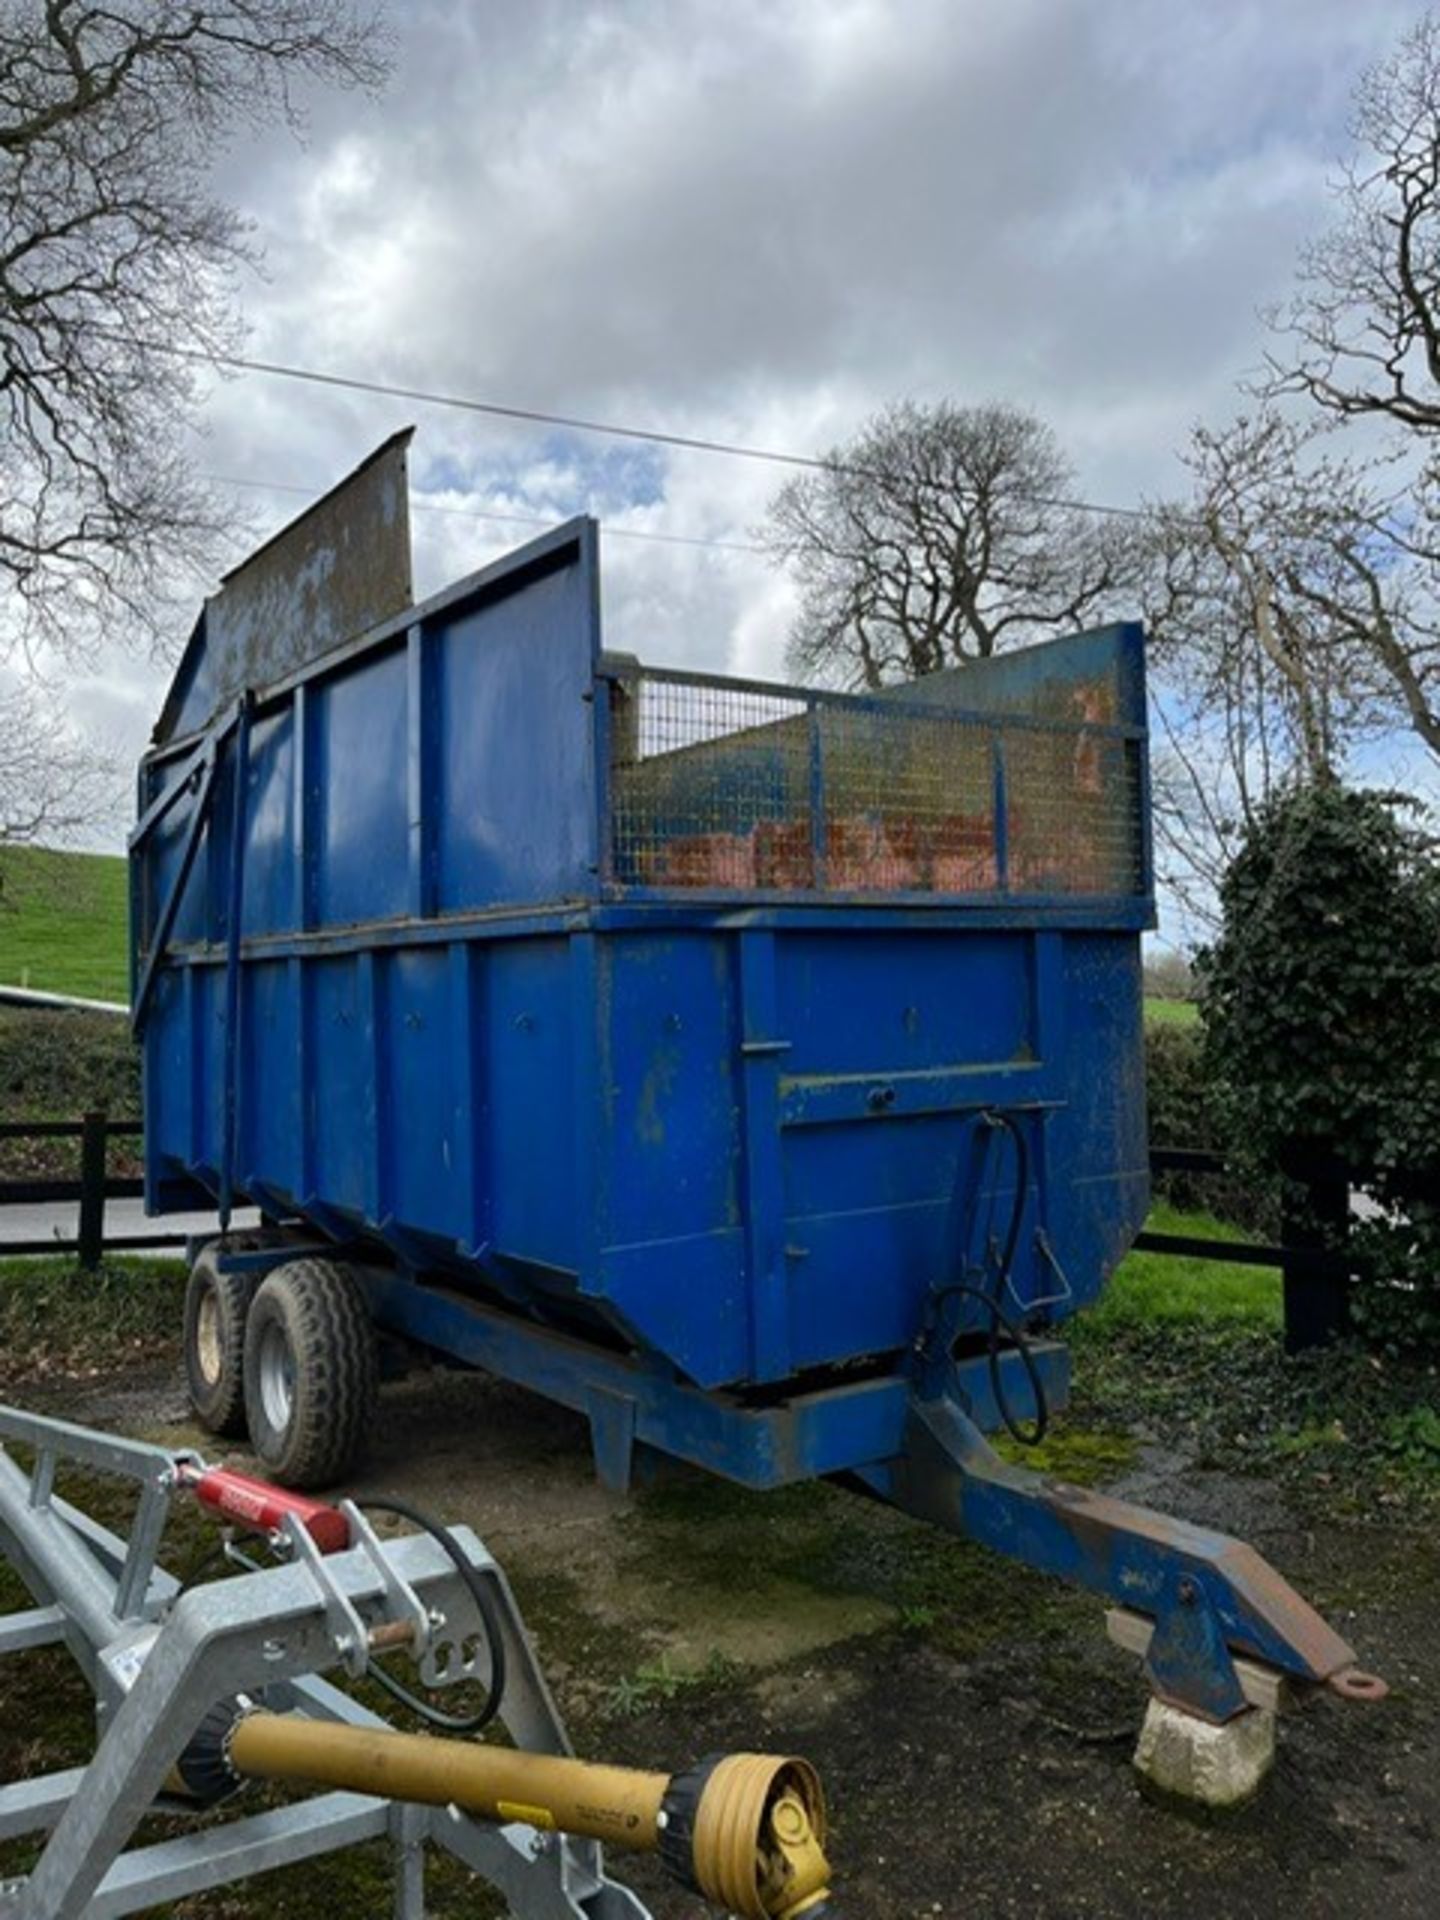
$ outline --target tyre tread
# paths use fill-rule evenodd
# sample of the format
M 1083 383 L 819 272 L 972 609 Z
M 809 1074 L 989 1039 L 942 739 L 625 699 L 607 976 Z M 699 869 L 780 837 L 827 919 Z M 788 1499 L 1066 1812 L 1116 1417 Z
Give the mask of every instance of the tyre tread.
M 183 1311 L 183 1344 L 188 1396 L 197 1420 L 208 1431 L 226 1439 L 244 1436 L 247 1424 L 244 1379 L 246 1320 L 260 1280 L 253 1274 L 220 1272 L 213 1267 L 212 1249 L 207 1247 L 197 1256 L 188 1278 Z M 192 1347 L 198 1325 L 200 1293 L 206 1285 L 220 1296 L 221 1369 L 219 1382 L 213 1392 L 206 1391 Z
M 269 1427 L 263 1416 L 257 1366 L 247 1364 L 247 1404 L 251 1441 L 269 1473 L 286 1485 L 310 1489 L 326 1486 L 343 1476 L 356 1458 L 367 1433 L 378 1389 L 378 1360 L 374 1328 L 360 1288 L 343 1262 L 303 1257 L 272 1271 L 257 1295 L 251 1313 L 247 1355 L 271 1313 L 279 1313 L 289 1335 L 297 1366 L 291 1426 L 279 1447 L 261 1448 Z

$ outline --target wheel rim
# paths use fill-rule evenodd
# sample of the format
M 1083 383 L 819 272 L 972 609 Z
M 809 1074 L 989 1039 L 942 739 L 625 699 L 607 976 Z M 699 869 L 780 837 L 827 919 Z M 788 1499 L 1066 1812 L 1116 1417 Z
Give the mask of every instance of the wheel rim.
M 222 1369 L 222 1350 L 219 1306 L 213 1290 L 207 1290 L 202 1296 L 199 1306 L 196 1327 L 196 1360 L 201 1375 L 207 1386 L 218 1382 Z
M 258 1369 L 261 1404 L 267 1421 L 273 1430 L 282 1434 L 289 1426 L 293 1414 L 295 1386 L 295 1364 L 292 1349 L 282 1327 L 273 1324 L 264 1329 L 258 1355 Z

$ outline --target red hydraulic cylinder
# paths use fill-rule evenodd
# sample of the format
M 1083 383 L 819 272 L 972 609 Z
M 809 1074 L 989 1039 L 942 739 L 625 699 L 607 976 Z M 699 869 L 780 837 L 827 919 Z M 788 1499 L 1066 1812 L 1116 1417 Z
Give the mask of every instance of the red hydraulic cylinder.
M 346 1516 L 333 1506 L 230 1469 L 205 1467 L 182 1472 L 182 1484 L 216 1514 L 259 1532 L 279 1533 L 287 1517 L 293 1515 L 310 1535 L 323 1554 L 344 1550 L 351 1542 Z

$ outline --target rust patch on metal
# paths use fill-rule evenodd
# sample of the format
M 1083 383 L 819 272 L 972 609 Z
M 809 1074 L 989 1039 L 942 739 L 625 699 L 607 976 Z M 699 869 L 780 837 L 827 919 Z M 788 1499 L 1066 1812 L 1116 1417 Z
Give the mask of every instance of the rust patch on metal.
M 1352 1666 L 1331 1675 L 1327 1683 L 1336 1694 L 1347 1700 L 1373 1703 L 1385 1699 L 1389 1692 L 1388 1683 L 1381 1677 Z
M 224 577 L 219 591 L 210 597 L 180 663 L 153 736 L 157 745 L 202 728 L 243 690 L 259 692 L 381 622 L 404 612 L 412 602 L 407 463 L 412 428 L 393 435 L 353 472 Z

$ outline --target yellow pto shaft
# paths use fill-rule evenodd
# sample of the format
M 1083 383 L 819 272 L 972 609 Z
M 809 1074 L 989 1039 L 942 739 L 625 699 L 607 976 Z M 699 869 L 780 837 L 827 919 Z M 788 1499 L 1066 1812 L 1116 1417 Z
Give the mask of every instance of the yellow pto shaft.
M 742 1920 L 821 1920 L 830 1908 L 823 1798 L 815 1771 L 803 1760 L 748 1754 L 728 1755 L 673 1776 L 482 1744 L 250 1711 L 236 1719 L 225 1742 L 225 1758 L 234 1776 L 339 1788 L 412 1803 L 456 1807 L 478 1818 L 600 1840 L 612 1847 L 660 1853 L 676 1876 Z
M 488 1821 L 514 1821 L 650 1852 L 659 1845 L 659 1820 L 669 1777 L 486 1745 L 254 1712 L 239 1721 L 230 1740 L 230 1760 L 236 1771 L 250 1777 L 337 1787 L 403 1801 L 439 1806 L 452 1805 Z

